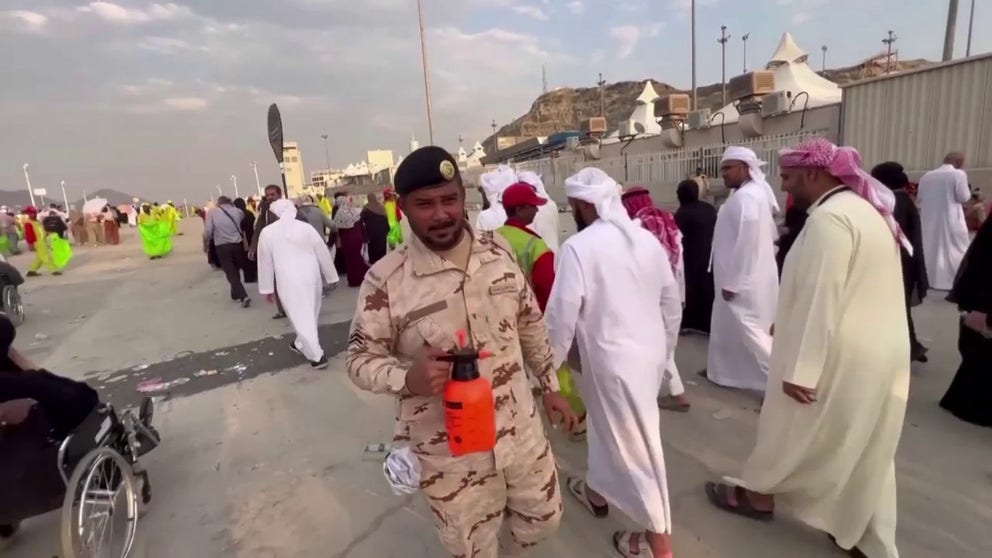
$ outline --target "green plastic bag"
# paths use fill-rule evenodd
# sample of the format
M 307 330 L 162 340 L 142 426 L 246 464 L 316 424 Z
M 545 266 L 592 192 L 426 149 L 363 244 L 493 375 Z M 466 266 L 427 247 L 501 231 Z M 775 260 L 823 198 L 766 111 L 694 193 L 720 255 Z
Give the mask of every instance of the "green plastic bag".
M 57 234 L 53 233 L 49 233 L 48 238 L 51 252 L 52 262 L 56 269 L 62 270 L 68 264 L 72 257 L 72 248 L 68 241 L 67 241 Z
M 568 365 L 563 363 L 557 372 L 557 376 L 560 388 L 560 393 L 565 397 L 573 411 L 579 416 L 585 415 L 585 407 L 578 389 L 574 382 Z

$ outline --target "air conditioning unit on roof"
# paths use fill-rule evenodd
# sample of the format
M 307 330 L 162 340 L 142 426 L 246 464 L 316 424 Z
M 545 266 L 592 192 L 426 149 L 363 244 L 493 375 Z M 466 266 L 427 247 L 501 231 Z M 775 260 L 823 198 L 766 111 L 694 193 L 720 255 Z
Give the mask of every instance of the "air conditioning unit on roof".
M 728 85 L 728 98 L 733 101 L 754 97 L 759 97 L 774 92 L 775 88 L 774 72 L 765 70 L 751 72 L 737 76 L 731 79 Z
M 791 92 L 787 91 L 777 91 L 769 94 L 763 97 L 762 102 L 761 112 L 764 117 L 769 117 L 781 115 L 790 112 L 792 103 Z
M 710 123 L 711 113 L 711 109 L 700 109 L 702 110 L 693 111 L 688 114 L 687 124 L 689 129 L 704 129 L 709 127 Z

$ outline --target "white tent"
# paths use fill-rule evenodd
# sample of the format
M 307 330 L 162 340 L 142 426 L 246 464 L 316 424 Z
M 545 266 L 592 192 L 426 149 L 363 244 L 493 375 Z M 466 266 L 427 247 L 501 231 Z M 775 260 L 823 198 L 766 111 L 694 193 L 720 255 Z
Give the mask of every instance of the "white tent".
M 629 129 L 634 130 L 639 129 L 636 125 L 638 124 L 644 128 L 642 134 L 657 134 L 661 132 L 661 127 L 655 119 L 655 104 L 660 98 L 650 81 L 647 81 L 641 94 L 636 100 L 636 107 L 628 119 L 630 123 Z
M 808 66 L 808 54 L 796 44 L 790 33 L 785 32 L 773 56 L 766 66 L 766 70 L 774 71 L 775 91 L 789 91 L 793 100 L 801 92 L 808 94 L 808 104 L 804 94 L 796 103 L 793 110 L 800 110 L 805 107 L 810 109 L 823 106 L 840 103 L 842 99 L 842 92 L 839 86 L 819 75 Z M 734 105 L 730 104 L 716 112 L 725 114 L 725 119 L 713 119 L 714 123 L 724 122 L 729 123 L 738 121 L 739 114 Z

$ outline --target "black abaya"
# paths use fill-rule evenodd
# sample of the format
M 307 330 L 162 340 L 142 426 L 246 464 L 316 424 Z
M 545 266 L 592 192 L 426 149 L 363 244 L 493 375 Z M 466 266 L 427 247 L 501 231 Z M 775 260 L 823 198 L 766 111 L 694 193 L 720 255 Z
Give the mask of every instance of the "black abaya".
M 981 426 L 992 427 L 992 346 L 992 340 L 967 327 L 961 320 L 958 347 L 962 362 L 947 392 L 941 400 L 940 405 L 962 420 Z M 949 299 L 958 304 L 962 312 L 981 312 L 987 314 L 986 327 L 992 329 L 992 218 L 983 224 L 962 262 Z
M 685 275 L 686 303 L 683 313 L 682 328 L 709 333 L 714 295 L 713 275 L 709 270 L 709 265 L 717 213 L 716 209 L 709 203 L 697 200 L 683 203 L 674 215 L 677 224 L 682 234 L 683 255 Z
M 389 225 L 387 217 L 383 214 L 376 213 L 366 208 L 361 211 L 361 221 L 365 228 L 368 250 L 368 262 L 370 266 L 386 255 L 388 249 L 387 238 L 389 230 Z

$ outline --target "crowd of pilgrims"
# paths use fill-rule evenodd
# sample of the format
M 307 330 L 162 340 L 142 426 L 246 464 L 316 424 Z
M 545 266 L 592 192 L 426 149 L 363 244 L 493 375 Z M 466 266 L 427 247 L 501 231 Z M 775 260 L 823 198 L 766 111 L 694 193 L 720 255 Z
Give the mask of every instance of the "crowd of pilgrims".
M 566 479 L 567 491 L 597 518 L 615 504 L 646 531 L 615 533 L 613 545 L 624 556 L 672 556 L 667 537 L 671 524 L 663 457 L 657 435 L 657 409 L 687 412 L 691 406 L 675 364 L 674 349 L 679 334 L 709 335 L 707 366 L 700 374 L 716 385 L 762 393 L 764 399 L 757 444 L 740 477 L 705 485 L 710 503 L 729 512 L 764 521 L 773 518 L 776 502 L 791 508 L 803 522 L 827 532 L 836 545 L 855 556 L 897 558 L 894 456 L 905 414 L 911 361 L 926 363 L 928 350 L 917 338 L 911 311 L 933 290 L 942 291 L 961 311 L 959 343 L 962 364 L 940 405 L 965 421 L 992 427 L 992 262 L 992 221 L 980 193 L 969 185 L 962 154 L 950 153 L 942 165 L 912 184 L 901 164 L 889 161 L 863 171 L 857 151 L 815 138 L 780 153 L 783 188 L 789 194 L 783 210 L 753 150 L 728 147 L 719 166 L 729 194 L 718 210 L 711 201 L 708 180 L 700 171 L 676 186 L 679 207 L 673 214 L 655 205 L 645 187 L 619 185 L 599 169 L 588 168 L 565 180 L 565 189 L 579 232 L 559 246 L 559 211 L 537 175 L 502 166 L 480 177 L 484 205 L 473 229 L 493 232 L 508 242 L 545 317 L 555 362 L 566 361 L 558 373 L 561 390 L 581 417 L 572 435 L 590 431 L 588 477 Z M 655 360 L 649 346 L 666 340 L 659 385 L 634 373 Z M 363 353 L 362 304 L 353 323 L 354 359 Z M 662 284 L 660 314 L 638 310 L 660 295 L 652 290 Z M 452 553 L 479 548 L 450 543 L 441 536 Z M 584 377 L 575 394 L 568 368 Z M 366 308 L 376 294 L 367 286 Z M 651 234 L 633 234 L 631 224 Z M 622 463 L 605 455 L 625 454 Z M 660 255 L 664 269 L 654 267 Z

